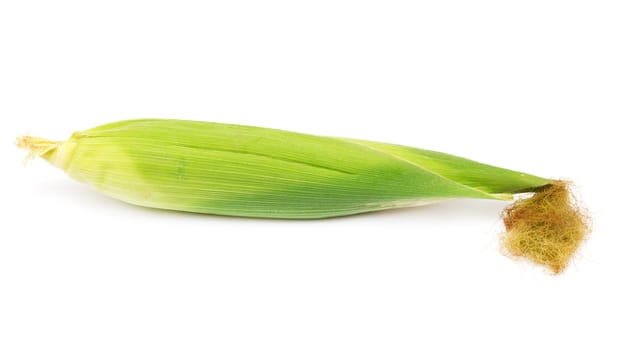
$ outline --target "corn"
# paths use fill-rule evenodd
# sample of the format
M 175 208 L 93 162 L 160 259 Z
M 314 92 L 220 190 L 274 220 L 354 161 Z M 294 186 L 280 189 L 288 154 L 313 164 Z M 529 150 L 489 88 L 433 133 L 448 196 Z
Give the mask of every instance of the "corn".
M 74 133 L 68 141 L 55 143 L 36 138 L 20 142 L 75 179 L 88 184 L 105 194 L 126 202 L 148 207 L 224 215 L 276 218 L 320 218 L 347 215 L 384 209 L 406 207 L 455 198 L 509 199 L 512 193 L 525 192 L 548 184 L 550 180 L 486 165 L 449 155 L 396 145 L 348 139 L 316 136 L 264 128 L 180 120 L 128 120 Z
M 58 142 L 27 136 L 18 139 L 17 145 L 30 151 L 29 159 L 39 156 L 61 169 L 74 179 L 88 184 L 104 194 L 132 204 L 155 208 L 222 215 L 269 218 L 311 219 L 341 216 L 393 208 L 409 207 L 458 198 L 509 200 L 514 193 L 539 192 L 551 185 L 566 194 L 565 186 L 553 180 L 509 170 L 438 152 L 391 144 L 343 138 L 318 136 L 265 128 L 181 120 L 146 119 L 121 121 L 74 133 L 68 141 Z M 525 241 L 527 230 L 518 229 L 518 235 Z M 564 264 L 557 266 L 542 262 L 556 271 L 562 269 Z M 515 255 L 527 255 L 519 250 Z

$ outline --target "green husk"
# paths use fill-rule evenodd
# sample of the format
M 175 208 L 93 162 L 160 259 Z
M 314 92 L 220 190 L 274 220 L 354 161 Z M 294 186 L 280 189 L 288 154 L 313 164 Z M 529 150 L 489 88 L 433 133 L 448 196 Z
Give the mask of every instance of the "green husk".
M 510 200 L 513 194 L 538 191 L 553 184 L 553 180 L 480 163 L 456 156 L 399 145 L 352 139 L 318 136 L 257 127 L 179 120 L 145 119 L 121 121 L 74 133 L 68 141 L 56 142 L 26 136 L 18 139 L 18 146 L 30 150 L 30 157 L 40 156 L 61 169 L 74 179 L 83 182 L 112 197 L 134 204 L 149 207 L 211 214 L 268 218 L 313 219 L 348 215 L 393 208 L 407 207 L 459 198 Z

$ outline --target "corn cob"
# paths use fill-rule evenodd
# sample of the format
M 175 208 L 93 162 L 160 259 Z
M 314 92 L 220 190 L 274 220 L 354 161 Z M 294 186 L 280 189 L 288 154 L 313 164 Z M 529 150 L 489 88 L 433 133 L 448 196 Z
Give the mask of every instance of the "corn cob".
M 318 136 L 265 128 L 183 120 L 146 119 L 117 122 L 74 133 L 67 141 L 55 142 L 28 136 L 18 138 L 17 145 L 30 151 L 29 158 L 38 156 L 64 171 L 74 179 L 88 184 L 104 194 L 132 204 L 155 208 L 223 215 L 268 218 L 310 219 L 341 216 L 394 208 L 408 207 L 459 198 L 509 200 L 516 193 L 541 192 L 548 187 L 567 189 L 561 182 L 493 166 L 442 153 L 392 144 L 344 138 Z M 566 265 L 561 264 L 552 270 L 560 270 Z

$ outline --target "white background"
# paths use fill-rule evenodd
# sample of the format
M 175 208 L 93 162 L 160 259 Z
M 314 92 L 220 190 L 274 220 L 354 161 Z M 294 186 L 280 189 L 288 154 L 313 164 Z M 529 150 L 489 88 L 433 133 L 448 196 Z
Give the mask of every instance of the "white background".
M 617 247 L 615 218 L 614 127 L 608 123 L 617 116 L 617 13 L 614 1 L 305 1 L 2 1 L 0 7 L 0 114 L 2 218 L 0 224 L 0 349 L 421 349 L 440 348 L 541 349 L 560 348 L 616 349 Z M 61 140 L 72 132 L 116 120 L 145 117 L 194 119 L 265 126 L 311 133 L 379 140 L 443 151 L 547 177 L 565 177 L 575 181 L 594 218 L 594 232 L 569 269 L 559 276 L 551 276 L 538 267 L 506 258 L 499 253 L 499 212 L 507 203 L 464 200 L 424 207 L 321 221 L 271 221 L 194 215 L 137 208 L 106 198 L 39 160 L 25 168 L 20 164 L 25 154 L 13 147 L 14 136 L 25 133 Z

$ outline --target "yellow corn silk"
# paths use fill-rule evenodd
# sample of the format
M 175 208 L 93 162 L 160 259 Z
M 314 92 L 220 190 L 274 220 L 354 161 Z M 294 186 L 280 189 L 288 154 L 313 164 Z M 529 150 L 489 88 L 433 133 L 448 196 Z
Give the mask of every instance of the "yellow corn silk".
M 571 194 L 570 184 L 564 181 L 555 181 L 551 185 L 539 190 L 531 197 L 518 200 L 504 210 L 502 215 L 507 232 L 501 237 L 503 247 L 507 254 L 516 257 L 523 257 L 529 260 L 546 266 L 555 273 L 561 272 L 568 264 L 570 260 L 590 231 L 590 219 L 580 201 Z
M 18 139 L 17 145 L 30 151 L 29 158 L 40 156 L 78 181 L 84 182 L 107 195 L 132 204 L 156 208 L 223 215 L 269 218 L 310 219 L 341 216 L 393 208 L 408 207 L 458 198 L 509 200 L 517 193 L 536 192 L 541 200 L 522 201 L 516 210 L 508 208 L 503 216 L 508 233 L 502 241 L 512 255 L 524 257 L 547 266 L 557 272 L 561 271 L 586 235 L 589 227 L 581 209 L 568 200 L 569 191 L 561 182 L 476 162 L 447 154 L 398 145 L 345 138 L 318 136 L 265 128 L 183 120 L 146 119 L 121 121 L 74 133 L 67 141 L 58 142 L 27 136 Z M 578 225 L 568 242 L 564 244 L 562 231 L 570 222 Z M 559 192 L 546 192 L 553 187 Z M 546 224 L 551 220 L 562 224 Z
M 86 183 L 109 196 L 134 204 L 157 208 L 225 215 L 276 218 L 320 218 L 347 215 L 391 208 L 406 207 L 448 199 L 461 198 L 509 199 L 512 193 L 526 192 L 549 184 L 550 180 L 483 164 L 455 156 L 408 147 L 367 141 L 318 136 L 256 127 L 178 120 L 130 120 L 105 125 L 73 134 L 68 141 L 55 143 L 37 138 L 20 141 L 24 146 L 66 172 L 72 178 Z

